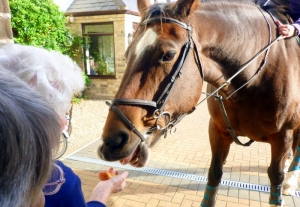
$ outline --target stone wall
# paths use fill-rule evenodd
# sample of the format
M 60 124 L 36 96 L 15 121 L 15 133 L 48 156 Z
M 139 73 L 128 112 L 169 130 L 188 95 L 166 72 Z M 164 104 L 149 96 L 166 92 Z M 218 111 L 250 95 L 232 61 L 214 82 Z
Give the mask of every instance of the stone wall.
M 8 0 L 0 0 L 0 44 L 13 43 L 13 37 L 11 25 L 11 17 L 9 4 Z
M 114 33 L 115 55 L 115 62 L 116 78 L 105 78 L 101 77 L 97 78 L 93 77 L 91 79 L 92 83 L 89 88 L 85 90 L 85 94 L 91 99 L 109 99 L 113 98 L 117 91 L 121 82 L 126 66 L 124 55 L 127 47 L 128 47 L 128 34 L 132 32 L 132 23 L 134 22 L 139 23 L 140 17 L 128 14 L 112 14 L 110 15 L 106 15 L 84 16 L 74 17 L 74 21 L 70 26 L 71 30 L 75 33 L 80 34 L 82 33 L 82 24 L 87 23 L 113 22 L 114 26 Z M 82 58 L 82 54 L 78 54 L 76 61 L 79 66 L 84 70 L 84 62 Z

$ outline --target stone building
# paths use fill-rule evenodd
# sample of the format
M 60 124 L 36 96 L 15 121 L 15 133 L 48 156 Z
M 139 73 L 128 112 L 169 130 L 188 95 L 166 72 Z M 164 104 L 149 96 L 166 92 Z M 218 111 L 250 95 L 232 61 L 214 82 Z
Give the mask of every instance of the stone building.
M 70 23 L 71 32 L 82 37 L 83 34 L 86 45 L 79 53 L 75 61 L 89 77 L 92 83 L 85 93 L 90 99 L 109 99 L 113 98 L 119 86 L 125 70 L 125 61 L 124 54 L 132 38 L 132 35 L 140 19 L 137 7 L 136 0 L 66 0 L 64 1 L 60 1 L 66 4 L 62 5 L 66 8 L 65 13 Z

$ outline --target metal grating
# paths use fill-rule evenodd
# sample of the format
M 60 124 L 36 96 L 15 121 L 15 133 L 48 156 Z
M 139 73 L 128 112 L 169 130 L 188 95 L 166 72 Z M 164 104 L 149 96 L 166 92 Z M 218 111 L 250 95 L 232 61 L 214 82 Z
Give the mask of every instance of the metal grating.
M 197 175 L 165 170 L 154 168 L 145 167 L 141 168 L 136 168 L 129 165 L 123 165 L 118 162 L 109 162 L 99 159 L 81 156 L 74 155 L 70 155 L 70 156 L 66 158 L 69 159 L 79 161 L 96 164 L 120 168 L 142 172 L 148 173 L 165 176 L 184 179 L 189 180 L 201 182 L 206 182 L 208 181 L 207 177 L 203 176 L 199 176 Z M 221 180 L 221 185 L 250 190 L 264 192 L 270 192 L 270 187 L 268 186 L 256 184 L 247 183 L 235 181 L 227 180 Z M 300 191 L 296 191 L 294 196 L 299 197 L 300 197 Z

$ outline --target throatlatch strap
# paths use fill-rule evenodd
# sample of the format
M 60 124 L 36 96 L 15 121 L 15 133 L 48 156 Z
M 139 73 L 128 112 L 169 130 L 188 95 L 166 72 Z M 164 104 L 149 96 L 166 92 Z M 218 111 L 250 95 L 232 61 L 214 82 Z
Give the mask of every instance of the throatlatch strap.
M 216 205 L 215 204 L 215 199 L 218 189 L 219 186 L 214 187 L 207 185 L 206 184 L 206 188 L 205 190 L 203 199 L 200 206 L 203 207 L 207 207 Z
M 289 171 L 293 171 L 300 170 L 300 146 L 298 146 L 296 152 L 296 153 L 292 162 L 288 170 Z
M 281 189 L 281 185 L 276 186 L 272 185 L 271 188 L 271 193 L 269 199 L 269 204 L 280 204 L 280 206 L 282 202 Z
M 230 134 L 233 140 L 237 145 L 246 146 L 250 146 L 254 141 L 250 139 L 249 141 L 245 143 L 241 143 L 241 142 L 238 138 L 231 126 L 230 121 L 227 115 L 224 104 L 223 103 L 223 97 L 220 95 L 216 95 L 215 97 L 218 101 L 222 116 L 227 128 L 227 130 Z

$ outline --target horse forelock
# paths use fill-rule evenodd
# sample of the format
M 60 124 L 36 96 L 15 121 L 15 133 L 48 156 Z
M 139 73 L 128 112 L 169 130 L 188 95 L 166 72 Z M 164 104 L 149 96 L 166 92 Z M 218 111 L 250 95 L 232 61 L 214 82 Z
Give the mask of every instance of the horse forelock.
M 155 4 L 148 8 L 148 9 L 144 17 L 141 21 L 142 22 L 147 22 L 147 18 L 148 19 L 156 17 L 169 16 L 168 11 L 170 11 L 170 5 L 165 3 L 159 3 Z
M 148 46 L 154 45 L 157 38 L 164 33 L 164 28 L 163 26 L 159 27 L 161 28 L 160 34 L 156 33 L 153 29 L 146 27 L 148 26 L 147 21 L 148 20 L 152 18 L 168 17 L 172 17 L 171 12 L 172 14 L 172 4 L 161 3 L 157 3 L 149 7 L 144 16 L 140 21 L 144 23 L 143 26 L 139 26 L 138 30 L 142 30 L 142 32 L 144 32 L 143 36 L 140 38 L 136 44 L 135 54 L 137 57 L 145 51 Z M 163 22 L 161 20 L 161 26 Z M 137 34 L 136 32 L 135 37 Z M 174 32 L 171 33 L 174 34 Z
M 169 10 L 170 6 L 169 4 L 163 3 L 156 3 L 147 9 L 144 16 L 142 17 L 141 21 L 137 30 L 138 31 L 142 29 L 146 29 L 147 27 L 147 20 L 151 19 L 149 18 L 160 17 L 169 16 L 167 11 Z M 134 33 L 133 38 L 135 38 L 137 34 L 138 33 Z M 142 21 L 144 23 L 142 27 L 141 25 Z

